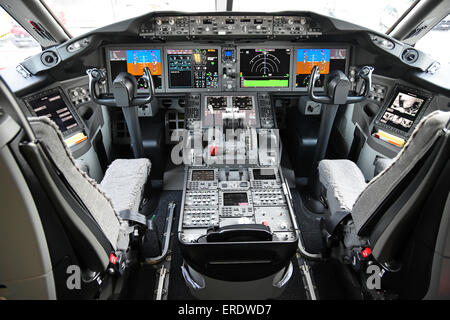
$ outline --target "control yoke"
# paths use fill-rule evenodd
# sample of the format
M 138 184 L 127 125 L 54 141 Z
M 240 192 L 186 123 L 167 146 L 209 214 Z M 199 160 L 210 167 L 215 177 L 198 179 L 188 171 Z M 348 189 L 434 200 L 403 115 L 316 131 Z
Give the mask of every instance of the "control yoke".
M 341 70 L 337 70 L 329 76 L 329 81 L 325 86 L 325 96 L 318 96 L 314 95 L 315 83 L 320 77 L 319 66 L 314 66 L 311 72 L 310 81 L 308 87 L 308 94 L 311 100 L 319 103 L 335 105 L 357 103 L 365 100 L 369 92 L 372 85 L 372 75 L 374 68 L 369 66 L 365 66 L 360 69 L 358 73 L 359 77 L 364 80 L 364 92 L 358 96 L 350 96 L 348 95 L 351 88 L 351 84 L 347 76 Z
M 358 75 L 364 82 L 364 90 L 361 95 L 353 96 L 348 96 L 351 88 L 351 83 L 344 72 L 337 70 L 330 74 L 324 87 L 325 95 L 321 96 L 316 96 L 314 92 L 315 86 L 315 82 L 319 79 L 320 75 L 318 66 L 314 66 L 312 70 L 308 87 L 308 91 L 309 99 L 322 104 L 321 120 L 319 129 L 318 138 L 313 160 L 313 169 L 308 180 L 308 186 L 311 196 L 306 202 L 307 207 L 314 212 L 319 213 L 323 212 L 324 208 L 320 201 L 320 185 L 317 180 L 317 168 L 320 161 L 325 158 L 326 152 L 334 121 L 339 105 L 357 103 L 365 100 L 373 83 L 371 79 L 374 68 L 370 66 L 364 66 L 359 70 Z
M 137 82 L 135 77 L 126 72 L 119 73 L 113 82 L 111 87 L 112 95 L 104 96 L 98 96 L 96 88 L 97 83 L 107 80 L 104 73 L 101 69 L 88 69 L 87 73 L 89 77 L 89 89 L 93 101 L 101 105 L 113 107 L 121 107 L 123 112 L 130 136 L 131 145 L 135 159 L 143 156 L 143 149 L 142 138 L 137 111 L 137 107 L 151 102 L 154 96 L 154 83 L 150 71 L 148 67 L 144 67 L 142 78 L 146 81 L 148 92 L 145 96 L 137 96 Z

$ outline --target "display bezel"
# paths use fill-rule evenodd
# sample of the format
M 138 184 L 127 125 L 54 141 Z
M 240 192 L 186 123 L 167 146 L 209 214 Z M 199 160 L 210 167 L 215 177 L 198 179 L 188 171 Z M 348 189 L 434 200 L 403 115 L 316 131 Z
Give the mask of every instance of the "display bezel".
M 165 72 L 165 65 L 164 50 L 162 46 L 152 46 L 140 44 L 134 44 L 136 45 L 131 44 L 126 46 L 104 46 L 105 52 L 105 56 L 106 66 L 108 81 L 107 80 L 108 86 L 108 91 L 109 93 L 111 88 L 113 79 L 112 80 L 111 73 L 110 56 L 109 52 L 119 50 L 160 50 L 161 54 L 161 63 L 163 64 L 161 67 L 162 72 L 161 73 L 161 89 L 155 89 L 156 94 L 160 92 L 165 92 L 165 75 L 163 71 Z M 138 90 L 138 93 L 144 93 L 148 90 Z
M 431 101 L 433 96 L 428 92 L 421 90 L 405 86 L 399 85 L 395 85 L 389 97 L 384 105 L 381 109 L 376 118 L 375 123 L 375 127 L 394 133 L 403 137 L 407 137 L 413 132 L 415 128 L 422 118 L 428 107 Z M 416 96 L 419 98 L 424 100 L 423 104 L 420 110 L 413 121 L 412 125 L 407 132 L 396 128 L 388 124 L 381 122 L 383 116 L 387 110 L 393 103 L 399 93 L 411 94 Z
M 289 70 L 293 71 L 292 70 L 293 60 L 293 46 L 285 45 L 267 45 L 261 44 L 263 45 L 254 44 L 256 45 L 236 46 L 236 50 L 237 58 L 236 69 L 237 71 L 235 80 L 236 82 L 236 91 L 255 92 L 255 91 L 260 92 L 292 91 L 293 86 L 292 85 L 292 72 L 289 77 L 289 86 L 281 88 L 271 87 L 259 87 L 241 88 L 240 83 L 240 72 L 241 67 L 240 63 L 241 59 L 241 49 L 252 49 L 258 48 L 271 49 L 289 49 L 291 50 L 289 66 Z
M 164 81 L 164 87 L 166 88 L 165 92 L 185 92 L 183 93 L 190 92 L 213 92 L 222 91 L 222 59 L 221 46 L 214 45 L 208 46 L 198 46 L 186 45 L 182 45 L 176 46 L 172 45 L 163 47 L 164 53 L 164 68 L 165 72 Z M 213 49 L 217 50 L 218 56 L 218 87 L 214 89 L 215 88 L 178 88 L 174 89 L 169 87 L 169 76 L 168 63 L 167 50 L 175 50 L 178 49 L 185 49 L 183 50 L 189 49 L 193 50 L 198 49 Z
M 345 67 L 344 74 L 348 75 L 350 56 L 351 56 L 351 46 L 346 44 L 328 43 L 324 43 L 322 44 L 318 44 L 310 45 L 312 44 L 307 44 L 300 46 L 295 46 L 293 50 L 294 50 L 292 66 L 293 66 L 292 83 L 292 91 L 301 92 L 307 92 L 309 88 L 305 87 L 301 87 L 297 88 L 295 84 L 296 82 L 296 72 L 297 50 L 300 49 L 347 49 L 347 55 L 345 61 Z M 315 90 L 319 91 L 319 92 L 325 89 L 322 87 L 316 87 Z
M 61 133 L 66 137 L 74 133 L 83 132 L 85 127 L 78 114 L 78 113 L 72 105 L 62 88 L 58 86 L 58 87 L 53 88 L 25 97 L 23 100 L 29 111 L 33 116 L 38 116 L 34 111 L 32 106 L 31 106 L 30 102 L 43 97 L 51 95 L 55 93 L 59 93 L 62 99 L 71 113 L 78 125 L 77 127 L 69 129 Z

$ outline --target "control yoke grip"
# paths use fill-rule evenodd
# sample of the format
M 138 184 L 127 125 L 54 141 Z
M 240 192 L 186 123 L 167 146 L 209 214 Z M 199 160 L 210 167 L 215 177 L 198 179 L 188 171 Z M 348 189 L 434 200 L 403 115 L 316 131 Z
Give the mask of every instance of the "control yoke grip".
M 145 66 L 143 70 L 143 74 L 142 78 L 146 81 L 149 91 L 147 97 L 143 97 L 137 98 L 139 97 L 133 98 L 134 99 L 130 102 L 130 106 L 138 106 L 150 103 L 153 100 L 155 88 L 154 90 L 154 84 L 152 76 L 149 68 Z
M 372 85 L 372 75 L 374 68 L 370 66 L 364 66 L 359 70 L 358 74 L 364 81 L 364 91 L 361 95 L 355 96 L 348 96 L 346 100 L 346 104 L 355 103 L 365 100 L 369 93 Z M 308 94 L 311 100 L 319 103 L 328 104 L 333 104 L 334 97 L 322 96 L 316 96 L 314 93 L 315 86 L 315 82 L 319 79 L 320 75 L 318 66 L 314 66 L 311 72 L 310 81 L 308 85 Z
M 359 96 L 349 96 L 347 99 L 347 103 L 355 103 L 360 102 L 365 100 L 369 93 L 372 86 L 372 74 L 374 70 L 374 68 L 370 66 L 364 66 L 359 70 L 358 75 L 360 78 L 364 80 L 364 92 Z
M 332 104 L 333 100 L 329 97 L 325 96 L 316 96 L 314 93 L 315 86 L 315 82 L 319 79 L 320 76 L 319 67 L 315 65 L 312 69 L 308 86 L 308 94 L 311 100 L 319 103 L 328 104 Z
M 90 69 L 89 69 L 85 72 L 88 74 L 89 78 L 89 90 L 93 101 L 98 104 L 108 106 L 116 106 L 115 99 L 113 98 L 100 98 L 97 94 L 96 89 L 96 85 L 98 82 L 106 80 L 105 74 L 102 70 L 94 68 Z

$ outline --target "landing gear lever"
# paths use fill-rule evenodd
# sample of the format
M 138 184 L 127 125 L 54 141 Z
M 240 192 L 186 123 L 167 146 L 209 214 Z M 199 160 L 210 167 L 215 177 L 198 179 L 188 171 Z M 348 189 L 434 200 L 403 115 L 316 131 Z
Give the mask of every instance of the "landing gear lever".
M 315 82 L 319 79 L 320 75 L 318 66 L 314 66 L 312 70 L 308 87 L 308 95 L 311 100 L 322 104 L 322 109 L 321 120 L 317 144 L 313 160 L 312 173 L 308 180 L 308 188 L 312 194 L 312 198 L 307 201 L 309 209 L 317 213 L 322 212 L 324 208 L 318 200 L 320 199 L 320 185 L 317 180 L 317 168 L 318 164 L 325 156 L 333 124 L 339 105 L 351 104 L 363 101 L 366 99 L 372 85 L 372 75 L 374 68 L 369 66 L 365 66 L 360 69 L 358 73 L 359 77 L 364 80 L 364 91 L 361 95 L 349 96 L 351 87 L 351 83 L 343 71 L 337 70 L 328 77 L 328 81 L 324 86 L 325 95 L 317 96 L 314 92 L 315 86 Z
M 99 96 L 96 91 L 96 87 L 97 83 L 106 79 L 104 72 L 99 69 L 88 69 L 87 73 L 89 77 L 89 89 L 93 101 L 101 105 L 113 107 L 121 107 L 123 112 L 130 136 L 131 145 L 135 159 L 143 156 L 143 148 L 142 139 L 137 110 L 138 106 L 144 105 L 149 103 L 153 100 L 154 94 L 154 83 L 150 71 L 148 67 L 144 67 L 142 78 L 147 82 L 148 92 L 145 96 L 137 96 L 137 82 L 135 77 L 126 72 L 121 72 L 114 80 L 111 87 L 112 95 L 103 96 Z

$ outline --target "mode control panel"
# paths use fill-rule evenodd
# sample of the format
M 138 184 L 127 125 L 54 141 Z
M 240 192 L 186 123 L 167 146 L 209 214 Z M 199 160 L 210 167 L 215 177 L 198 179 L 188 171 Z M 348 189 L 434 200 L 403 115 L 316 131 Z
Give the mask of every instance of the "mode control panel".
M 159 16 L 150 18 L 142 24 L 139 29 L 139 35 L 143 37 L 157 37 L 162 38 L 167 37 L 178 36 L 195 38 L 203 36 L 260 36 L 264 37 L 291 36 L 300 37 L 317 36 L 322 34 L 321 24 L 309 17 L 304 15 L 298 16 L 277 16 L 265 15 L 251 16 L 239 15 L 233 16 L 211 15 L 201 16 Z
M 297 36 L 320 35 L 321 33 L 321 29 L 320 25 L 310 18 L 303 16 L 275 16 L 273 19 L 273 35 L 293 35 Z
M 168 17 L 159 17 L 155 18 L 155 36 L 178 36 L 189 35 L 189 16 L 170 16 Z

